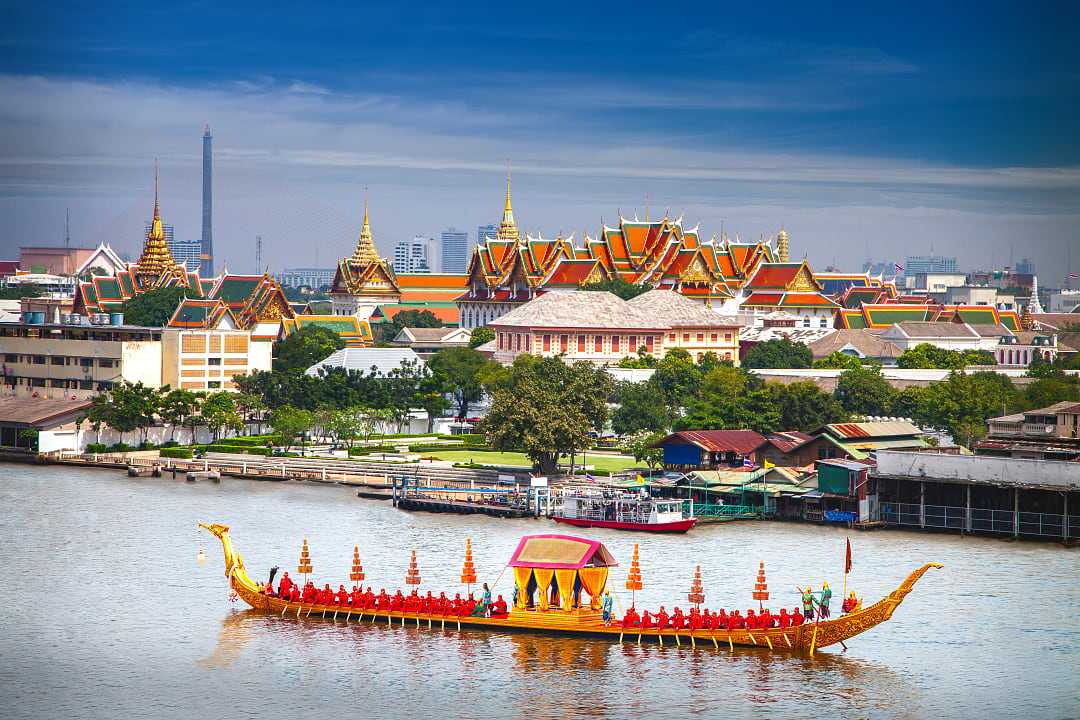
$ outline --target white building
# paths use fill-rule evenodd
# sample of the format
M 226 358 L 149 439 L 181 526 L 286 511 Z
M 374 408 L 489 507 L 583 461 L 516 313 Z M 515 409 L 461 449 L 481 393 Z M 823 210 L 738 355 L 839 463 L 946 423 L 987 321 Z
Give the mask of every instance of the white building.
M 77 283 L 77 278 L 73 276 L 38 273 L 26 273 L 10 276 L 1 281 L 8 288 L 15 288 L 33 286 L 40 288 L 49 296 L 56 297 L 73 297 Z
M 198 272 L 201 267 L 201 260 L 202 248 L 200 240 L 181 240 L 179 241 L 167 239 L 167 244 L 174 260 L 179 264 L 183 265 L 188 272 Z
M 394 252 L 393 266 L 395 273 L 430 273 L 431 269 L 428 258 L 429 247 L 432 242 L 431 238 L 416 235 L 412 240 L 399 241 L 395 247 Z
M 335 268 L 287 268 L 278 275 L 278 280 L 283 287 L 297 288 L 304 286 L 316 289 L 332 285 L 335 272 Z
M 544 356 L 564 356 L 568 362 L 583 360 L 597 364 L 615 364 L 625 357 L 637 354 L 640 349 L 659 358 L 672 348 L 685 349 L 696 360 L 701 360 L 709 351 L 738 365 L 740 324 L 734 317 L 725 317 L 678 293 L 668 290 L 654 290 L 625 301 L 610 292 L 578 291 L 551 291 L 512 310 L 488 324 L 496 333 L 495 361 L 509 365 L 519 354 L 527 353 Z
M 881 338 L 895 344 L 902 352 L 923 344 L 929 344 L 948 350 L 960 351 L 984 349 L 983 337 L 967 323 L 912 321 L 904 321 L 895 324 L 881 334 Z M 994 338 L 992 347 L 996 347 L 998 341 Z

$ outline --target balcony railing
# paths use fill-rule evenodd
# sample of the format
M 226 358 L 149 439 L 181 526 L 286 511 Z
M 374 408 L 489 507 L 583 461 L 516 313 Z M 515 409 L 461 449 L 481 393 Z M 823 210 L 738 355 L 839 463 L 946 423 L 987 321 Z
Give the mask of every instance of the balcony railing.
M 967 523 L 967 508 L 960 506 L 925 505 L 898 503 L 880 503 L 880 517 L 885 524 L 908 527 L 921 527 L 997 534 L 1018 535 L 1051 538 L 1076 537 L 1080 532 L 1080 515 L 1069 515 L 1046 513 L 1018 512 L 971 507 L 970 528 Z M 1066 522 L 1069 526 L 1066 536 Z

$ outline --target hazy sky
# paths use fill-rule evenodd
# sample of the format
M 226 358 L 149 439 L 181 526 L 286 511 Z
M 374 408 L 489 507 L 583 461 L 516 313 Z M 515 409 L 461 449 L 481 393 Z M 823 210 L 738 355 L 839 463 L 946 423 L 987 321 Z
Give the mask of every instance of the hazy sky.
M 1080 269 L 1080 5 L 1073 3 L 896 3 L 881 6 L 747 3 L 690 5 L 461 3 L 368 5 L 310 2 L 275 7 L 271 2 L 225 10 L 222 3 L 25 3 L 8 7 L 0 38 L 0 258 L 16 258 L 18 245 L 62 243 L 65 207 L 71 211 L 74 244 L 105 242 L 136 256 L 152 206 L 154 157 L 160 158 L 163 217 L 183 240 L 200 235 L 200 137 L 207 121 L 215 137 L 215 241 L 218 259 L 232 271 L 255 271 L 254 237 L 261 234 L 269 267 L 328 265 L 352 249 L 359 229 L 364 186 L 369 187 L 373 230 L 384 253 L 399 239 L 455 226 L 469 231 L 500 218 L 506 158 L 513 161 L 514 203 L 519 224 L 532 233 L 595 233 L 603 220 L 668 208 L 707 237 L 723 229 L 750 239 L 788 229 L 794 255 L 858 270 L 866 256 L 889 260 L 931 250 L 958 255 L 966 267 L 1002 266 L 1031 256 L 1045 285 L 1060 283 L 1071 247 L 1072 270 Z

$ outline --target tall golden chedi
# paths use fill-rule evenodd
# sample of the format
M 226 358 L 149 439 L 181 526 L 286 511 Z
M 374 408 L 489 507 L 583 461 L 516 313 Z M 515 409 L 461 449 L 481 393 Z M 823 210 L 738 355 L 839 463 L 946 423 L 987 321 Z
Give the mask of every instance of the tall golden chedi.
M 367 196 L 365 192 L 364 207 L 364 211 L 361 230 L 358 238 L 357 245 L 349 261 L 357 266 L 365 266 L 380 261 L 377 250 L 374 244 L 372 232 L 370 227 Z
M 496 235 L 498 240 L 518 242 L 521 240 L 520 233 L 516 224 L 513 213 L 511 199 L 511 176 L 508 166 L 507 175 L 505 200 L 502 218 Z
M 160 213 L 158 172 L 155 166 L 155 184 L 153 217 L 150 228 L 146 235 L 141 256 L 135 267 L 135 272 L 142 285 L 160 285 L 163 280 L 175 277 L 186 282 L 186 275 L 183 268 L 176 263 L 167 245 L 163 224 Z

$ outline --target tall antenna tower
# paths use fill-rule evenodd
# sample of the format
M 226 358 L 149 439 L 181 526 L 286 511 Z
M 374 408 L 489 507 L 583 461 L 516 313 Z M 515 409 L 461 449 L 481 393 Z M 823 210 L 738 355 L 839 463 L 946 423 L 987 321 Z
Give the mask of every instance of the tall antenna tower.
M 69 208 L 66 208 L 65 213 L 65 248 L 70 248 L 70 212 Z
M 256 249 L 255 253 L 256 265 L 256 274 L 263 268 L 262 261 L 262 240 L 261 235 L 256 235 Z

